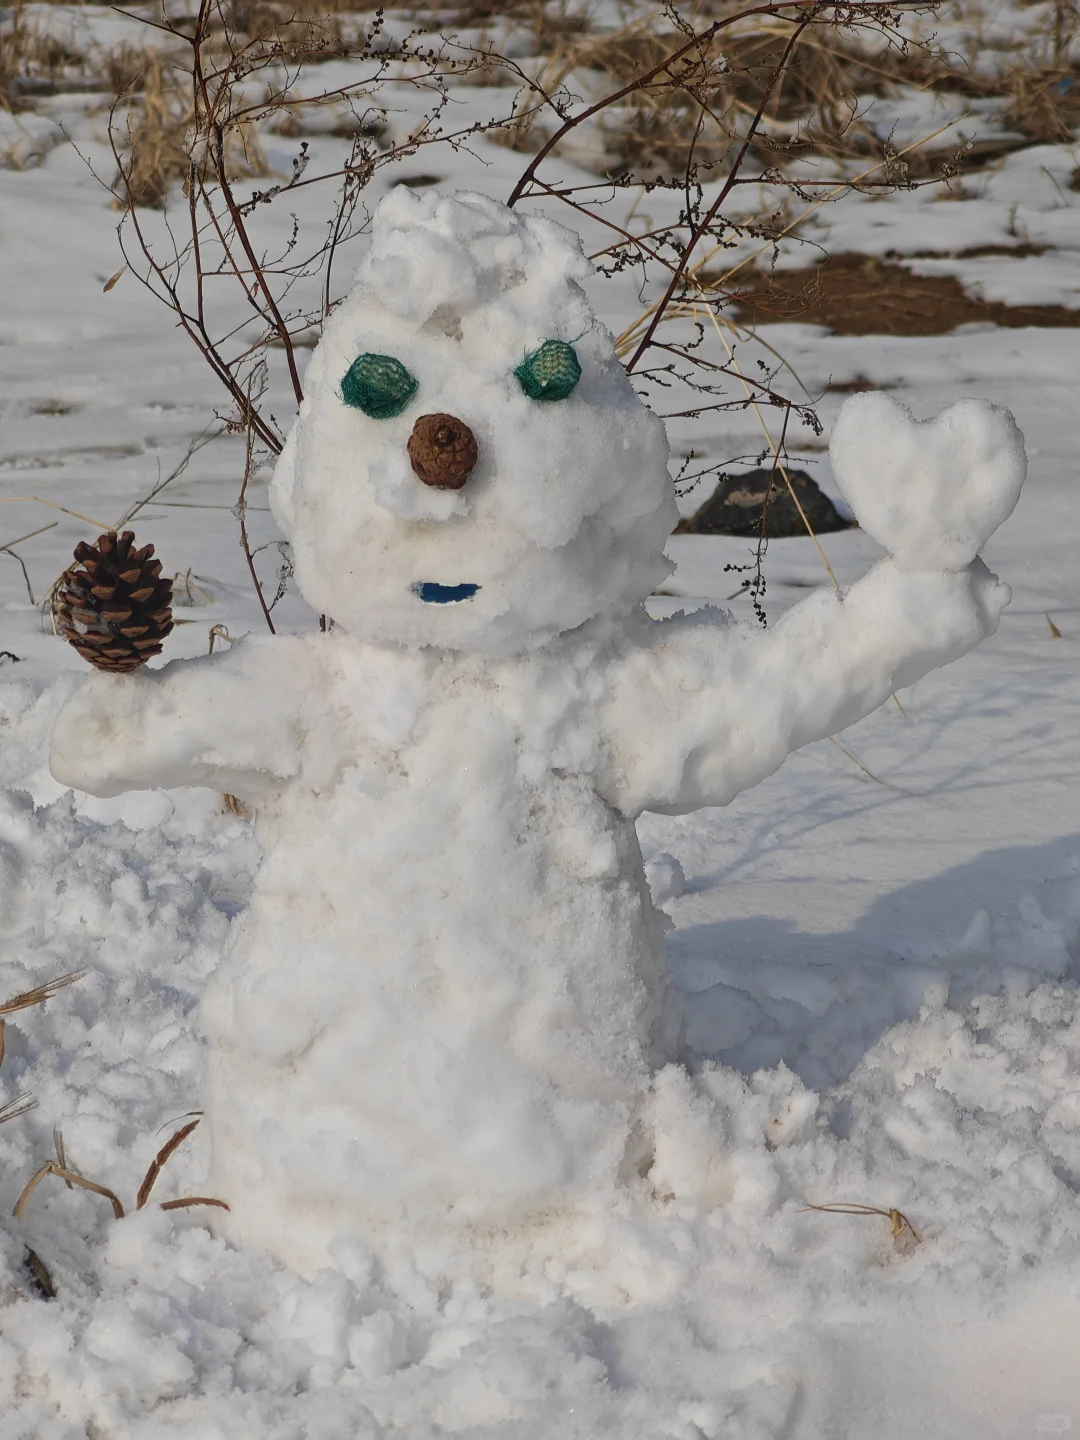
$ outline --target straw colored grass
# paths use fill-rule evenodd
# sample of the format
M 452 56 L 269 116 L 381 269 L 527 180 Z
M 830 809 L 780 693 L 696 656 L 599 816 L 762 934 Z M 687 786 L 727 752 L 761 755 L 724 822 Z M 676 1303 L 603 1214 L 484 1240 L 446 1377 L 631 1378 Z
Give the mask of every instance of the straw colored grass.
M 69 1189 L 76 1186 L 101 1196 L 110 1202 L 116 1220 L 124 1219 L 127 1212 L 123 1203 L 115 1191 L 78 1173 L 64 1163 L 63 1137 L 55 1142 L 58 1159 L 48 1161 L 37 1170 L 24 1187 L 13 1209 L 14 1219 L 22 1219 L 34 1194 L 46 1176 L 53 1175 L 65 1181 Z M 144 1208 L 161 1171 L 183 1142 L 196 1128 L 200 1122 L 198 1116 L 173 1134 L 159 1150 L 147 1170 L 137 1193 L 135 1211 Z M 190 1196 L 162 1202 L 160 1208 L 166 1211 L 203 1205 L 229 1210 L 228 1204 L 220 1199 L 200 1196 Z
M 29 108 L 35 95 L 50 93 L 63 79 L 72 77 L 79 68 L 81 57 L 27 14 L 22 4 L 16 3 L 0 18 L 0 108 L 15 112 Z
M 170 58 L 153 49 L 145 54 L 143 66 L 130 85 L 139 92 L 131 95 L 126 128 L 126 154 L 122 157 L 114 189 L 114 204 L 123 209 L 131 205 L 162 207 L 172 186 L 189 182 L 193 162 L 189 139 L 195 116 L 189 75 Z M 238 123 L 226 132 L 224 154 L 229 180 L 252 178 L 270 174 L 266 154 L 254 124 Z
M 62 989 L 84 977 L 85 971 L 78 971 L 63 975 L 19 994 L 8 1001 L 0 1004 L 0 1065 L 2 1065 L 5 1053 L 6 1038 L 6 1016 L 42 1004 Z M 14 1114 L 4 1114 L 0 1111 L 0 1120 L 14 1118 Z M 24 1108 L 32 1108 L 30 1103 Z
M 921 1243 L 921 1238 L 905 1215 L 894 1207 L 882 1208 L 859 1203 L 837 1202 L 825 1204 L 806 1204 L 802 1208 L 806 1211 L 853 1216 L 879 1216 L 889 1220 L 891 1237 L 897 1251 L 903 1254 L 908 1253 Z

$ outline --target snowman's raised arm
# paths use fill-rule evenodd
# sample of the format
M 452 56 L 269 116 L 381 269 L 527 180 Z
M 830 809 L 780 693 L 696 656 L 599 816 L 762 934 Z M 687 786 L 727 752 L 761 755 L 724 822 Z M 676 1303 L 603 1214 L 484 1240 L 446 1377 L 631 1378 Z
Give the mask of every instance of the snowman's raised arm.
M 863 524 L 891 553 L 843 595 L 823 589 L 796 605 L 764 633 L 712 609 L 645 626 L 640 642 L 609 670 L 604 725 L 607 741 L 606 797 L 627 815 L 649 810 L 678 812 L 725 803 L 776 770 L 790 751 L 841 730 L 873 710 L 893 693 L 972 649 L 993 632 L 1010 594 L 975 553 L 1015 505 L 1026 470 L 1022 439 L 1009 413 L 981 401 L 963 401 L 922 425 L 888 396 L 860 395 L 847 402 L 834 431 L 832 450 L 836 477 Z
M 613 668 L 606 717 L 609 765 L 605 794 L 625 814 L 651 810 L 681 812 L 726 803 L 776 770 L 792 750 L 843 729 L 872 711 L 898 689 L 966 653 L 994 631 L 1009 592 L 980 562 L 961 574 L 907 572 L 890 559 L 878 564 L 842 597 L 822 589 L 796 605 L 765 632 L 710 609 L 650 626 L 644 644 Z
M 312 649 L 297 637 L 244 638 L 228 651 L 192 660 L 176 660 L 155 671 L 145 667 L 129 674 L 92 673 L 61 710 L 53 729 L 50 768 L 59 782 L 104 798 L 135 789 L 211 786 L 256 802 L 300 770 L 303 697 L 311 691 Z

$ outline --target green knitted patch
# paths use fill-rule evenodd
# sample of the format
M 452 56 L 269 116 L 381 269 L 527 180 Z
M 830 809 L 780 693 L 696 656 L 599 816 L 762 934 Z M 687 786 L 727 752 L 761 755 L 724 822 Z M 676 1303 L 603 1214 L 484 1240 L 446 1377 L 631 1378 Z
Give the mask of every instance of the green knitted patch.
M 533 400 L 554 401 L 564 399 L 573 391 L 581 377 L 581 367 L 573 347 L 563 341 L 547 340 L 515 369 L 514 373 L 526 395 Z
M 341 382 L 341 397 L 346 405 L 360 409 L 370 417 L 378 419 L 391 418 L 404 410 L 417 391 L 419 383 L 398 360 L 386 355 L 365 353 L 355 360 Z

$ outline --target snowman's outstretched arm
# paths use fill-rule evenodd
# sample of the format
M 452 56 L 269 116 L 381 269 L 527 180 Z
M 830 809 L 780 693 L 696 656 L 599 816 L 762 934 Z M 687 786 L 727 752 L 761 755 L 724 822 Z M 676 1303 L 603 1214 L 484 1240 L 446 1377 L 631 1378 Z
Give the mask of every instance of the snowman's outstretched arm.
M 610 768 L 604 795 L 626 814 L 652 810 L 680 813 L 709 805 L 723 805 L 776 770 L 792 750 L 841 730 L 874 710 L 894 692 L 969 651 L 994 631 L 1009 593 L 980 562 L 959 574 L 905 572 L 891 558 L 877 565 L 842 597 L 823 589 L 796 605 L 766 631 L 733 622 L 724 613 L 709 609 L 653 625 L 646 643 L 614 669 L 607 716 Z
M 842 596 L 823 589 L 795 606 L 767 631 L 732 623 L 723 613 L 710 610 L 647 626 L 640 645 L 611 669 L 605 723 L 608 763 L 601 790 L 624 814 L 650 810 L 679 812 L 727 802 L 777 769 L 790 751 L 849 726 L 926 673 L 967 653 L 993 632 L 1010 594 L 975 554 L 1016 503 L 1026 467 L 1022 440 L 1008 412 L 979 401 L 963 401 L 923 425 L 885 395 L 860 395 L 847 402 L 834 430 L 833 471 L 864 525 L 891 553 Z
M 299 638 L 261 637 L 241 640 L 230 651 L 194 660 L 177 660 L 155 670 L 144 668 L 128 674 L 93 673 L 69 699 L 54 724 L 50 762 L 52 773 L 59 782 L 104 798 L 135 789 L 210 786 L 256 802 L 299 769 L 302 697 L 311 691 L 304 674 L 311 666 L 310 650 Z

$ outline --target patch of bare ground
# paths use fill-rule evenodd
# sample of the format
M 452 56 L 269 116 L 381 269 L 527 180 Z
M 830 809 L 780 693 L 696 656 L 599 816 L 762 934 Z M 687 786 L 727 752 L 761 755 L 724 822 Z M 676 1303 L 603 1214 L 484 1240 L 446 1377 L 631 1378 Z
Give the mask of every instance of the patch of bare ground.
M 956 276 L 918 274 L 900 262 L 849 252 L 835 255 L 813 267 L 762 274 L 733 300 L 733 317 L 748 325 L 794 322 L 821 325 L 836 334 L 928 336 L 944 334 L 966 324 L 981 323 L 1010 328 L 1036 327 L 1055 328 L 1080 327 L 1080 311 L 1057 305 L 1011 306 L 970 295 Z

